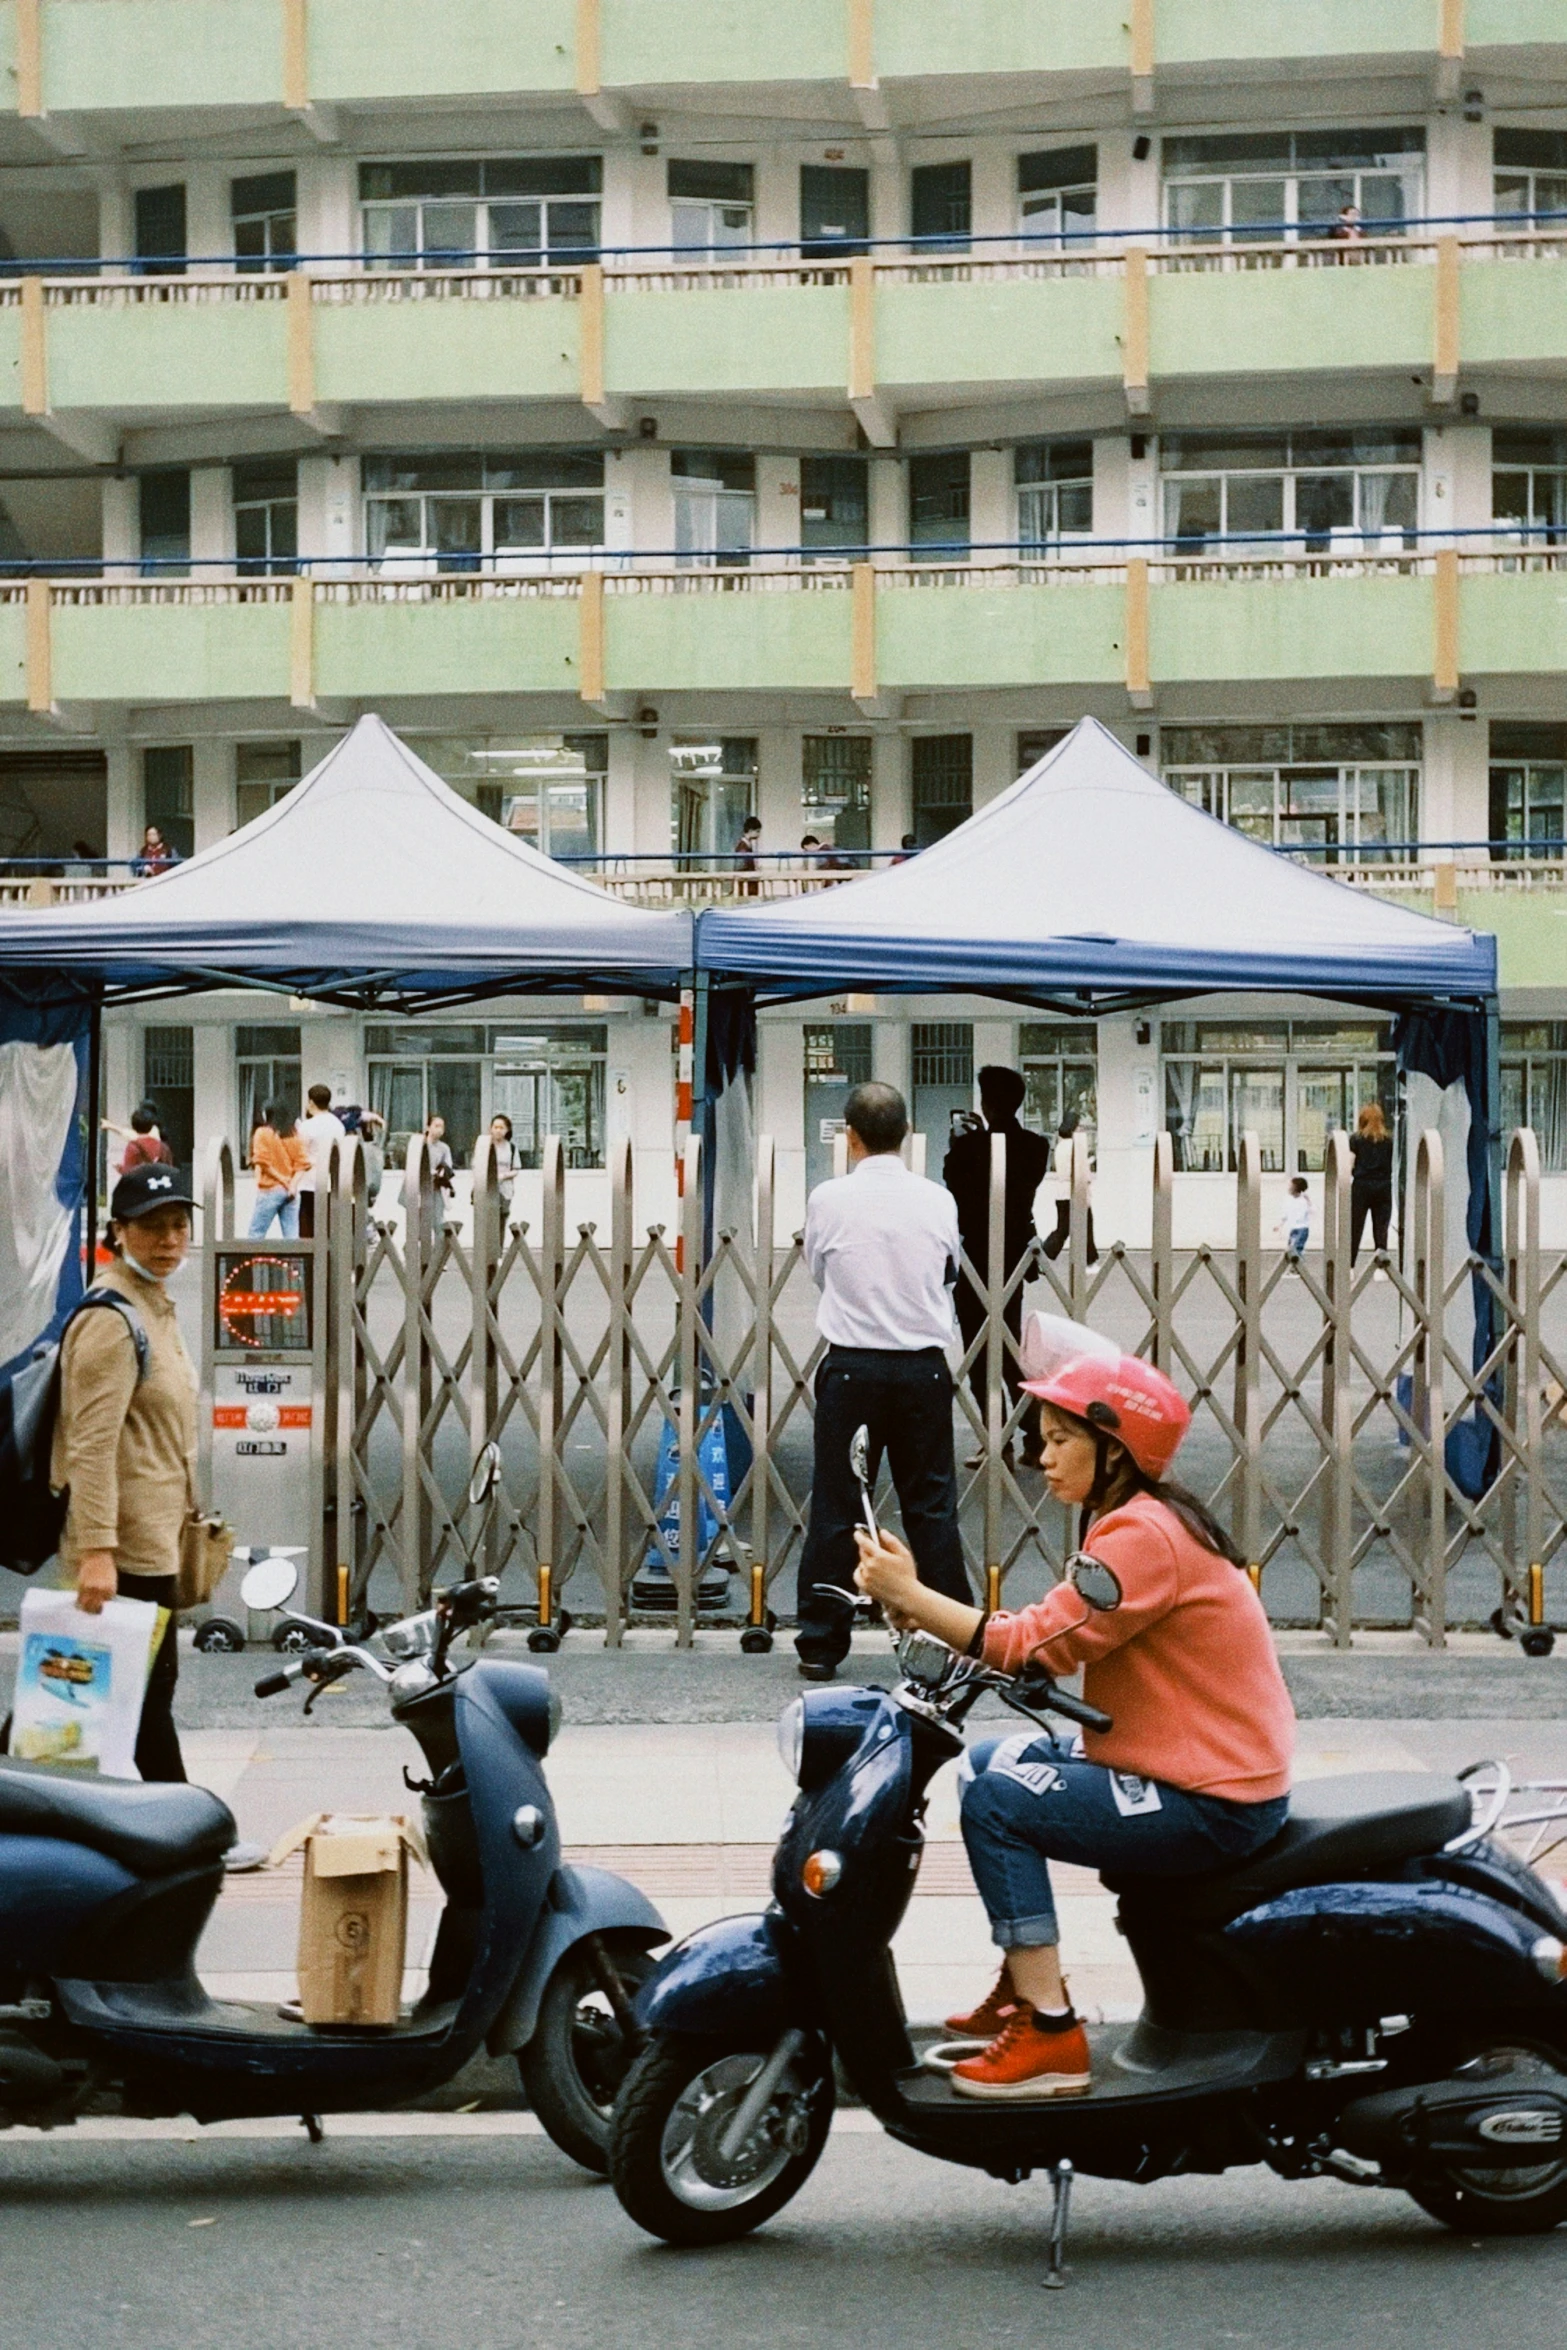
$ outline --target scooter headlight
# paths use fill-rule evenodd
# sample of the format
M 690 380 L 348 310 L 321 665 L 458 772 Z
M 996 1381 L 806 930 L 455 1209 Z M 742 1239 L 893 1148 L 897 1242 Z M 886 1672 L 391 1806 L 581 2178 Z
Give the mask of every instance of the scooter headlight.
M 779 1755 L 791 1778 L 798 1784 L 805 1740 L 805 1706 L 803 1698 L 797 1698 L 787 1707 L 779 1718 L 776 1735 Z

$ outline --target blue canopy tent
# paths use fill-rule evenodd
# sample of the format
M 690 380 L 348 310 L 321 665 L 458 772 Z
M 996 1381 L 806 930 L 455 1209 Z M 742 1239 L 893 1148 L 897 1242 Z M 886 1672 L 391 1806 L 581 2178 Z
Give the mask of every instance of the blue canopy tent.
M 453 791 L 375 716 L 365 716 L 290 793 L 253 823 L 129 892 L 94 903 L 0 913 L 0 1198 L 11 1178 L 42 1199 L 43 1182 L 31 1165 L 9 1168 L 33 1121 L 25 1092 L 64 1042 L 82 1061 L 83 1097 L 68 1149 L 55 1153 L 50 1194 L 34 1219 L 57 1240 L 51 1208 L 69 1192 L 83 1231 L 94 1229 L 96 1153 L 80 1146 L 97 1131 L 97 1026 L 102 1006 L 237 987 L 387 1013 L 409 1013 L 511 993 L 619 993 L 672 998 L 689 979 L 695 945 L 690 914 L 629 908 L 509 834 Z M 64 1249 L 46 1320 L 55 1329 L 80 1289 L 80 1247 Z M 47 1331 L 22 1332 L 23 1350 Z
M 697 922 L 697 962 L 716 1001 L 777 1002 L 851 990 L 979 993 L 1081 1019 L 1216 991 L 1309 994 L 1393 1012 L 1400 1065 L 1465 1087 L 1470 1105 L 1467 1236 L 1476 1255 L 1493 1258 L 1499 1233 L 1501 1155 L 1495 939 L 1395 905 L 1301 867 L 1188 803 L 1150 774 L 1100 723 L 1087 718 L 1013 786 L 924 852 L 877 874 L 790 901 L 703 911 Z M 732 1039 L 741 1014 L 734 1005 L 709 1031 L 727 1037 L 725 1064 L 741 1060 Z M 1477 1296 L 1477 1362 L 1490 1324 Z

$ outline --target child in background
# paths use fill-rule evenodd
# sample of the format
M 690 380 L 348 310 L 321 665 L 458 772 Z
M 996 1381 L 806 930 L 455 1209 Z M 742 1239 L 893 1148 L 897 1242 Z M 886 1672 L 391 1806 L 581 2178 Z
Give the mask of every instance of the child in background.
M 1286 1263 L 1297 1269 L 1309 1237 L 1311 1222 L 1311 1204 L 1307 1181 L 1303 1175 L 1291 1177 L 1286 1205 L 1276 1228 L 1285 1241 Z

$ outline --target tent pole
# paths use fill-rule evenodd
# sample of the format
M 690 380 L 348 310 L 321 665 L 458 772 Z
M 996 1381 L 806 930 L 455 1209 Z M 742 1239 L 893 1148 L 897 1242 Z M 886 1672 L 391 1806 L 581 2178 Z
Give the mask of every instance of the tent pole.
M 82 1276 L 84 1288 L 92 1285 L 96 1275 L 101 1079 L 101 1004 L 95 998 L 91 1011 L 89 1031 L 87 1087 L 87 1130 L 84 1142 L 84 1242 Z

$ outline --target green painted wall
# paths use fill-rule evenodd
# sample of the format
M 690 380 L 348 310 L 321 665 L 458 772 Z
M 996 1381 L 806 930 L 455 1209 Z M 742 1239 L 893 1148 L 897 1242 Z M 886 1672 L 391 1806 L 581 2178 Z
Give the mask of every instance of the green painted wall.
M 151 107 L 277 105 L 281 92 L 281 18 L 277 0 L 111 0 L 50 0 L 43 13 L 43 81 L 46 106 L 62 112 Z
M 1472 62 L 1477 52 L 1488 47 L 1503 48 L 1518 44 L 1560 45 L 1564 37 L 1561 0 L 1467 0 L 1465 15 L 1466 52 Z
M 327 102 L 357 97 L 572 90 L 575 85 L 575 11 L 571 0 L 309 0 L 310 94 Z M 602 135 L 583 117 L 583 148 L 599 147 Z
M 469 399 L 576 398 L 580 390 L 579 311 L 574 300 L 540 298 L 521 300 L 451 300 L 321 303 L 315 305 L 316 395 L 323 403 Z
M 762 594 L 711 592 L 610 596 L 606 598 L 606 673 L 610 689 L 644 691 L 654 679 L 689 690 L 846 689 L 850 679 L 850 596 L 846 587 Z
M 119 307 L 64 306 L 46 312 L 50 402 L 57 409 L 88 408 L 126 414 L 139 409 L 287 407 L 286 317 L 284 303 L 156 303 Z
M 1430 366 L 1433 346 L 1435 269 L 1415 266 L 1154 276 L 1149 287 L 1151 368 L 1154 373 L 1184 375 L 1267 374 L 1306 369 Z
M 1119 337 L 1123 304 L 1118 277 L 882 285 L 876 296 L 876 370 L 878 382 L 891 388 L 939 383 L 1119 381 L 1122 371 Z
M 1341 677 L 1430 677 L 1432 655 L 1431 585 L 1429 579 L 1366 579 L 1259 581 L 1154 587 L 1150 593 L 1150 669 L 1156 680 L 1202 682 Z
M 848 379 L 849 296 L 847 287 L 781 286 L 674 292 L 607 292 L 605 305 L 606 389 L 630 394 L 669 391 L 729 393 L 784 389 L 817 392 L 842 400 Z
M 1567 983 L 1567 891 L 1467 891 L 1459 889 L 1456 919 L 1465 927 L 1493 933 L 1497 937 L 1500 978 L 1502 988 L 1549 986 L 1559 988 Z
M 53 616 L 53 689 L 58 700 L 151 703 L 288 697 L 290 612 L 287 604 L 57 604 Z
M 877 597 L 877 666 L 880 683 L 896 689 L 1092 683 L 1113 683 L 1125 675 L 1121 633 L 1125 598 L 1118 587 L 1077 586 L 987 590 L 981 587 L 886 589 Z
M 1159 63 L 1299 57 L 1339 57 L 1436 50 L 1439 0 L 1311 0 L 1309 5 L 1283 5 L 1280 0 L 1156 0 L 1156 53 Z
M 1465 675 L 1558 674 L 1567 669 L 1567 575 L 1554 573 L 1465 576 L 1460 583 L 1460 667 Z
M 875 63 L 881 79 L 920 75 L 957 75 L 1009 71 L 1066 72 L 1091 68 L 1125 68 L 1128 52 L 1125 0 L 965 0 L 879 0 L 875 18 Z
M 601 0 L 601 75 L 605 86 L 770 81 L 844 80 L 847 69 L 847 15 L 845 0 L 790 0 L 787 6 L 772 6 L 764 0 Z M 670 152 L 680 153 L 679 137 L 671 134 Z
M 26 628 L 24 603 L 19 600 L 0 603 L 0 703 L 23 705 L 27 699 L 25 642 Z
M 1502 260 L 1487 262 L 1465 261 L 1460 274 L 1460 352 L 1463 365 L 1547 362 L 1560 366 L 1567 354 L 1567 274 L 1558 263 Z
M 374 604 L 318 603 L 316 614 L 316 687 L 320 696 L 373 699 L 394 694 L 462 694 L 577 691 L 580 610 L 575 598 L 520 596 Z

